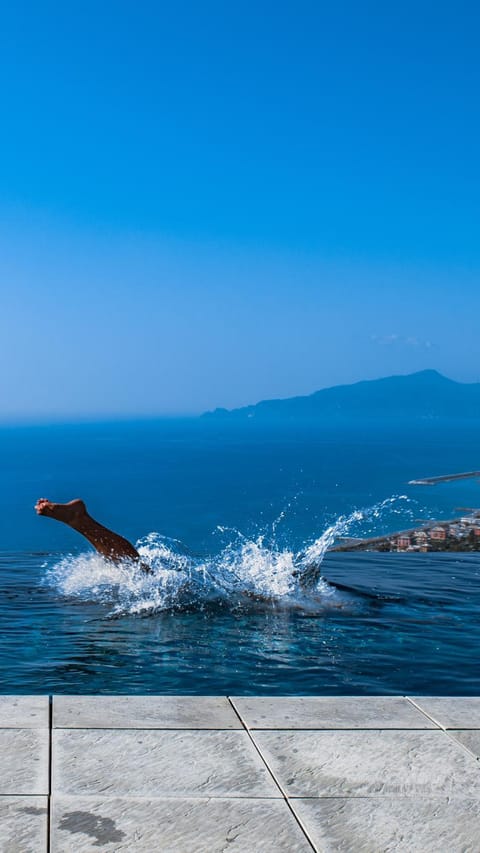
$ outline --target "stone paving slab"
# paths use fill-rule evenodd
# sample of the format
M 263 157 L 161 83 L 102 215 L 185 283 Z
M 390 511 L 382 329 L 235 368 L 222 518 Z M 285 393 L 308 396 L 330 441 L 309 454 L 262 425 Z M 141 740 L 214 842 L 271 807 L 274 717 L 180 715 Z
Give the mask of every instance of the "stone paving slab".
M 76 728 L 110 729 L 114 728 L 177 729 L 242 729 L 242 725 L 227 698 L 223 696 L 67 696 L 53 696 L 53 727 Z
M 46 853 L 47 849 L 48 815 L 48 802 L 47 797 L 33 796 L 29 797 L 13 796 L 0 796 L 0 853 Z
M 57 794 L 83 794 L 111 796 L 181 797 L 277 797 L 281 795 L 245 731 L 84 730 L 53 730 L 53 792 Z
M 49 728 L 49 696 L 0 696 L 0 728 L 28 728 L 32 729 L 45 728 Z
M 404 697 L 361 697 L 232 697 L 232 702 L 241 718 L 249 729 L 335 729 L 429 729 L 436 728 L 435 724 Z
M 0 729 L 0 795 L 26 795 L 49 794 L 49 731 L 45 729 Z
M 98 849 L 119 853 L 128 851 L 170 853 L 260 853 L 311 851 L 313 841 L 317 853 L 344 851 L 348 853 L 444 853 L 480 853 L 480 698 L 436 697 L 260 697 L 236 697 L 229 702 L 228 697 L 54 697 L 52 730 L 48 697 L 7 697 L 0 697 L 0 789 L 0 853 L 93 853 Z M 48 797 L 51 770 L 53 797 Z M 51 832 L 50 848 L 46 837 L 49 824 Z
M 412 697 L 413 701 L 428 714 L 441 726 L 445 728 L 461 729 L 476 728 L 480 729 L 480 697 L 428 697 Z
M 92 797 L 55 797 L 53 801 L 52 830 L 52 853 L 92 853 L 97 849 L 109 853 L 135 852 L 141 853 L 224 853 L 229 849 L 238 853 L 278 853 L 311 853 L 311 848 L 284 800 L 240 799 L 123 799 Z
M 290 797 L 364 797 L 385 796 L 408 797 L 457 796 L 480 798 L 480 775 L 477 761 L 442 731 L 384 731 L 326 731 L 320 732 L 306 731 L 280 732 L 256 731 L 251 734 L 267 763 Z
M 418 800 L 397 798 L 373 798 L 361 799 L 328 798 L 322 799 L 291 800 L 291 805 L 307 830 L 317 849 L 323 853 L 384 853 L 388 851 L 399 853 L 475 853 L 480 849 L 480 801 L 468 799 L 426 798 Z
M 462 744 L 474 754 L 477 759 L 480 759 L 480 730 L 466 729 L 468 730 L 453 730 L 449 731 L 449 735 L 455 740 Z

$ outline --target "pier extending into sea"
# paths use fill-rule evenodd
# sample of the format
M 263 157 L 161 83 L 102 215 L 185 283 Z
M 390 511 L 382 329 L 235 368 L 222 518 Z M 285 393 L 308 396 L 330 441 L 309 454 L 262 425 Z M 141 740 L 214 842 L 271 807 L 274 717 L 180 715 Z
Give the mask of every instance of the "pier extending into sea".
M 480 698 L 376 696 L 260 697 L 184 696 L 5 696 L 0 697 L 0 850 L 4 853 L 69 853 L 137 851 L 141 853 L 267 853 L 311 851 L 351 851 L 355 853 L 382 853 L 387 850 L 426 853 L 479 851 L 480 828 Z
M 465 479 L 476 478 L 480 478 L 480 471 L 472 471 L 468 472 L 464 472 L 445 475 L 441 475 L 411 480 L 409 481 L 408 485 L 435 485 L 444 482 L 448 482 Z

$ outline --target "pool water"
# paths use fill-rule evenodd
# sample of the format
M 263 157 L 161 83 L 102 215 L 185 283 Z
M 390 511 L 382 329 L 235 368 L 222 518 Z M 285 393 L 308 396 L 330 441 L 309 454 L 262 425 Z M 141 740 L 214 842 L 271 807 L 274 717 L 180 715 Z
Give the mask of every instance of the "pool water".
M 97 424 L 0 430 L 0 459 L 4 481 L 0 502 L 0 693 L 380 694 L 390 693 L 479 695 L 480 675 L 477 659 L 480 634 L 480 559 L 474 554 L 402 554 L 332 553 L 327 550 L 336 536 L 368 535 L 411 527 L 416 518 L 450 518 L 458 507 L 477 505 L 479 490 L 476 480 L 420 489 L 406 485 L 411 478 L 477 468 L 478 428 L 473 424 L 425 424 L 399 428 L 385 425 L 300 430 L 296 428 L 231 429 L 201 422 L 153 422 L 140 424 Z M 139 544 L 156 571 L 147 577 L 131 566 L 113 567 L 96 557 L 74 531 L 49 519 L 37 518 L 32 508 L 36 498 L 44 495 L 58 501 L 84 496 L 93 515 Z M 318 568 L 305 587 L 298 582 L 310 562 Z
M 372 694 L 401 693 L 474 695 L 479 693 L 478 645 L 480 641 L 480 565 L 473 555 L 333 554 L 326 557 L 322 567 L 327 578 L 356 588 L 356 592 L 335 590 L 311 609 L 254 601 L 229 606 L 220 602 L 139 615 L 112 615 L 112 603 L 63 596 L 45 580 L 45 555 L 4 554 L 1 559 L 0 692 L 57 693 L 306 694 Z M 54 563 L 56 558 L 49 556 L 46 564 Z

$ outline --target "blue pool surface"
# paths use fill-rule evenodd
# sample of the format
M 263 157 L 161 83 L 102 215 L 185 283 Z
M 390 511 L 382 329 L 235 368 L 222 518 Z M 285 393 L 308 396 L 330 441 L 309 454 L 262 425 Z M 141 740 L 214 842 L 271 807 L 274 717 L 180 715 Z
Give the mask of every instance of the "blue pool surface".
M 362 536 L 412 526 L 417 518 L 450 518 L 458 507 L 476 506 L 480 492 L 476 480 L 420 489 L 406 485 L 411 478 L 478 468 L 478 430 L 474 424 L 425 424 L 408 427 L 353 425 L 332 429 L 229 429 L 203 422 L 161 422 L 0 429 L 0 460 L 4 483 L 0 504 L 0 693 L 374 694 L 393 693 L 479 695 L 480 681 L 477 654 L 480 638 L 480 558 L 475 554 L 407 554 L 325 553 L 330 534 Z M 133 570 L 107 567 L 72 530 L 51 520 L 36 517 L 31 507 L 40 495 L 61 501 L 82 495 L 94 516 L 140 544 L 157 569 L 153 578 L 140 577 Z M 291 575 L 310 548 L 316 553 L 324 581 L 300 596 Z

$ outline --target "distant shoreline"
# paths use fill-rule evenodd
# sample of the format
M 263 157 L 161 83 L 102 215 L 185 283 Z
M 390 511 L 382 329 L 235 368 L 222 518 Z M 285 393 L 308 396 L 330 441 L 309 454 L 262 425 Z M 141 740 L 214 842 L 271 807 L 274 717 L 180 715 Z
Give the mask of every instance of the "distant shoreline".
M 435 521 L 418 527 L 360 540 L 350 540 L 343 544 L 334 546 L 330 551 L 341 552 L 361 551 L 392 552 L 463 552 L 480 551 L 480 510 L 476 510 L 472 515 L 449 520 Z
M 470 509 L 466 510 L 470 515 L 448 520 L 433 520 L 419 527 L 408 529 L 366 539 L 355 539 L 349 540 L 343 544 L 334 546 L 331 550 L 339 552 L 354 551 L 400 552 L 465 552 L 480 551 L 480 509 Z M 444 482 L 480 477 L 480 471 L 466 472 L 435 476 L 418 479 L 410 480 L 407 485 L 434 485 Z

